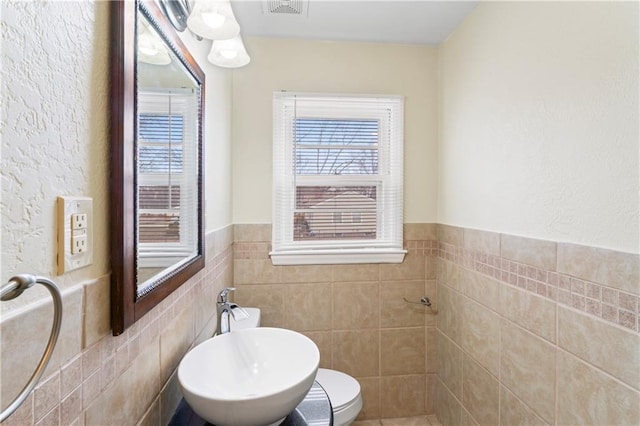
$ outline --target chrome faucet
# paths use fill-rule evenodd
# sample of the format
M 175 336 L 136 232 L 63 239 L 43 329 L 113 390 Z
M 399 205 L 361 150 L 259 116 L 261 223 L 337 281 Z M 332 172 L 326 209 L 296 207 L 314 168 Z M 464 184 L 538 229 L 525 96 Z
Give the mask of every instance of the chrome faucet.
M 217 301 L 217 317 L 218 319 L 216 332 L 214 336 L 227 333 L 231 331 L 230 324 L 230 315 L 237 321 L 243 320 L 249 317 L 249 314 L 241 307 L 235 303 L 228 301 L 228 294 L 236 289 L 232 287 L 225 288 L 219 293 Z

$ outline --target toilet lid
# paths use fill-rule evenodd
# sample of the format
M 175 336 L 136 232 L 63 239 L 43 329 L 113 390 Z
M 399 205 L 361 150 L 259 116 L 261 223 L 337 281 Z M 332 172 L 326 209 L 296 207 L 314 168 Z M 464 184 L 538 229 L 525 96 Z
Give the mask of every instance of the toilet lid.
M 322 386 L 329 397 L 334 411 L 338 411 L 345 406 L 349 405 L 360 396 L 360 385 L 353 377 L 338 371 L 319 368 L 316 377 L 316 381 Z

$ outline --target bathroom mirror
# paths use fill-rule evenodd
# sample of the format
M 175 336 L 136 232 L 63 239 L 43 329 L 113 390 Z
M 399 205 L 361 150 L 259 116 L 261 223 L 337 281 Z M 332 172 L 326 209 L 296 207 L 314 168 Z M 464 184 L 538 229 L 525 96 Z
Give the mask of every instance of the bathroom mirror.
M 203 165 L 202 143 L 204 100 L 204 75 L 162 11 L 153 0 L 111 1 L 112 13 L 111 29 L 112 77 L 111 205 L 112 279 L 111 303 L 113 335 L 120 334 L 178 287 L 204 267 Z

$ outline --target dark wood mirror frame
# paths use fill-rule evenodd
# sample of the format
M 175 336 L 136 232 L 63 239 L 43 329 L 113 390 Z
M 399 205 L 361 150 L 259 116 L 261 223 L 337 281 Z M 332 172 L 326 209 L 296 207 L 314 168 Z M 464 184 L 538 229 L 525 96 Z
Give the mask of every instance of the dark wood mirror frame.
M 113 335 L 118 335 L 144 315 L 205 266 L 204 228 L 203 123 L 204 114 L 205 78 L 204 74 L 163 13 L 153 0 L 121 0 L 111 2 L 111 147 L 111 312 Z M 198 203 L 197 254 L 186 263 L 172 270 L 154 282 L 153 289 L 141 297 L 137 290 L 136 228 L 136 176 L 135 169 L 137 93 L 136 64 L 136 29 L 138 13 L 142 13 L 161 36 L 169 49 L 178 57 L 200 86 L 200 106 L 198 114 Z

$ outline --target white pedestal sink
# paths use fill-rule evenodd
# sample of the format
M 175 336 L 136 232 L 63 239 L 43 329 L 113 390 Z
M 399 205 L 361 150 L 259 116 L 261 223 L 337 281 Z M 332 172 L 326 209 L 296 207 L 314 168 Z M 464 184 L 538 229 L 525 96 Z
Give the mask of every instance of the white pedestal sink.
M 217 426 L 257 426 L 278 425 L 302 401 L 312 385 L 318 368 L 320 356 L 317 346 L 306 336 L 290 330 L 275 328 L 248 328 L 217 336 L 204 342 L 193 349 L 182 359 L 178 371 L 178 378 L 185 400 L 200 417 Z

